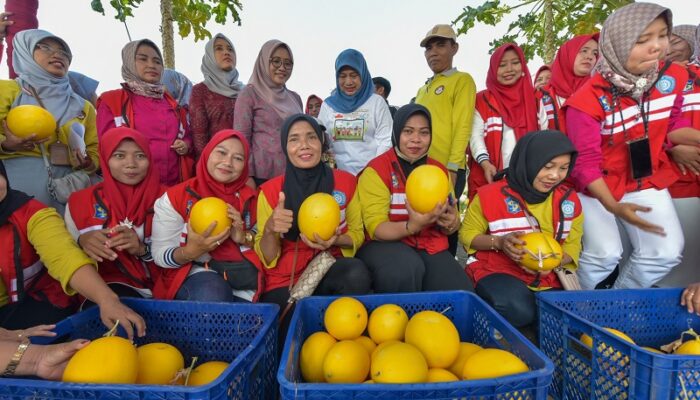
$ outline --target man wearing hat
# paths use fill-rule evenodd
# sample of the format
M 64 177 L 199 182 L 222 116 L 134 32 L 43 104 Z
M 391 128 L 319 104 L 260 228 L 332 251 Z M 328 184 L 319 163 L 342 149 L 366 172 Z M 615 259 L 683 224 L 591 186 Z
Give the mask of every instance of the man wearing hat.
M 450 25 L 440 24 L 429 30 L 421 42 L 427 63 L 433 74 L 419 90 L 416 96 L 416 102 L 428 108 L 432 117 L 432 140 L 429 152 L 430 157 L 443 163 L 449 171 L 451 180 L 455 186 L 455 193 L 458 199 L 464 190 L 466 179 L 466 161 L 465 154 L 469 141 L 475 102 L 476 87 L 472 78 L 468 73 L 458 71 L 453 65 L 453 59 L 459 48 L 455 32 Z M 455 255 L 457 243 L 457 235 L 450 238 L 450 251 Z

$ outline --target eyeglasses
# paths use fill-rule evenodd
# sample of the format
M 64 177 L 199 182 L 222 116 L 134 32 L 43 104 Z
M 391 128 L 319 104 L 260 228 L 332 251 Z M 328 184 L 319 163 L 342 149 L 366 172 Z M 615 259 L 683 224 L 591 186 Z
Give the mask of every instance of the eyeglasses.
M 38 49 L 44 53 L 49 56 L 58 55 L 59 57 L 69 61 L 72 59 L 72 55 L 68 52 L 64 50 L 60 49 L 56 49 L 48 45 L 41 43 L 36 44 L 36 49 Z
M 286 70 L 290 70 L 292 69 L 294 64 L 291 60 L 279 58 L 280 57 L 275 57 L 270 59 L 270 64 L 274 66 L 275 68 L 279 68 L 283 65 Z

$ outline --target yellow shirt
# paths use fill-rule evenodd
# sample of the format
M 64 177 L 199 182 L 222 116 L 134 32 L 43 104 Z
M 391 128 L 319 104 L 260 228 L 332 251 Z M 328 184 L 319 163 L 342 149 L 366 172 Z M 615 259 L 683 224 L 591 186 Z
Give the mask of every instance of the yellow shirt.
M 451 171 L 465 168 L 465 152 L 470 138 L 475 102 L 476 88 L 472 77 L 466 73 L 452 69 L 441 73 L 437 74 L 418 90 L 416 97 L 416 103 L 425 106 L 430 111 L 432 120 L 432 140 L 429 152 L 429 156 L 445 165 Z
M 69 283 L 74 273 L 80 268 L 88 264 L 97 267 L 96 262 L 90 258 L 80 249 L 67 230 L 63 220 L 54 208 L 47 207 L 36 212 L 29 220 L 27 226 L 28 239 L 36 251 L 51 277 L 60 282 L 65 293 L 73 296 L 76 292 L 70 287 Z M 0 306 L 7 304 L 9 299 L 5 284 L 0 279 Z M 12 251 L 12 248 L 3 248 L 3 251 Z
M 459 231 L 459 240 L 470 253 L 474 253 L 476 251 L 470 248 L 471 243 L 476 236 L 484 234 L 488 234 L 488 221 L 484 217 L 478 193 L 469 205 L 466 214 Z M 579 257 L 582 247 L 581 243 L 583 231 L 583 213 L 573 219 L 570 231 L 562 246 L 563 251 L 571 257 L 574 265 L 570 264 L 565 267 L 572 269 L 577 267 Z M 554 194 L 550 194 L 546 201 L 538 204 L 525 204 L 530 214 L 538 220 L 541 231 L 553 235 L 552 200 Z
M 80 118 L 76 117 L 68 121 L 61 126 L 57 135 L 54 134 L 44 145 L 48 154 L 50 144 L 59 141 L 64 144 L 68 145 L 68 138 L 71 131 L 70 126 L 76 122 L 82 124 L 85 128 L 84 140 L 86 145 L 86 152 L 93 162 L 94 168 L 85 171 L 89 173 L 95 172 L 99 166 L 98 141 L 96 122 L 96 112 L 93 106 L 86 100 L 83 111 L 84 117 Z M 13 103 L 20 92 L 19 84 L 15 81 L 11 80 L 0 80 L 0 143 L 5 140 L 4 122 L 8 113 L 11 108 Z M 41 157 L 41 153 L 39 147 L 35 146 L 33 150 L 27 151 L 19 151 L 10 153 L 6 152 L 0 146 L 0 160 L 5 159 L 28 156 L 33 157 Z M 71 164 L 75 167 L 79 164 L 72 151 L 69 154 Z
M 362 223 L 362 218 L 360 201 L 358 197 L 358 190 L 356 189 L 354 194 L 347 206 L 345 212 L 345 216 L 348 229 L 346 234 L 349 235 L 353 243 L 353 248 L 345 248 L 339 247 L 344 257 L 353 257 L 364 241 L 364 231 Z M 260 245 L 267 221 L 272 215 L 273 211 L 264 192 L 260 191 L 257 202 L 257 224 L 258 230 L 255 237 L 255 243 L 254 248 L 262 263 L 267 268 L 272 268 L 276 267 L 280 254 L 268 263 L 266 262 Z

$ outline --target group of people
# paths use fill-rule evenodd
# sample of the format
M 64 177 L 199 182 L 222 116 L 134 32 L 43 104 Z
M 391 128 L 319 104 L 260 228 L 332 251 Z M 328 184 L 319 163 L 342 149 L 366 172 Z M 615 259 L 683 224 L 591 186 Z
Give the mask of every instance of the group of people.
M 557 273 L 522 268 L 522 233 L 542 230 L 563 245 L 562 268 L 576 274 L 583 289 L 593 289 L 620 267 L 613 288 L 652 288 L 694 250 L 683 248 L 700 208 L 698 201 L 700 168 L 700 79 L 700 31 L 694 27 L 673 27 L 671 10 L 652 3 L 632 3 L 613 12 L 599 33 L 574 37 L 562 45 L 552 65 L 539 70 L 534 85 L 522 49 L 515 43 L 504 44 L 492 53 L 485 89 L 477 93 L 473 78 L 452 65 L 460 46 L 450 25 L 435 25 L 420 43 L 432 75 L 409 105 L 391 109 L 386 99 L 392 87 L 385 78 L 372 77 L 363 54 L 353 49 L 342 50 L 335 62 L 335 90 L 327 97 L 309 96 L 304 107 L 300 96 L 286 86 L 295 65 L 291 47 L 276 39 L 263 44 L 247 84 L 240 81 L 234 44 L 221 33 L 206 43 L 201 68 L 205 80 L 193 86 L 177 74 L 167 77 L 158 45 L 147 39 L 130 42 L 122 49 L 122 87 L 88 99 L 68 78 L 72 54 L 67 42 L 49 32 L 33 29 L 15 33 L 13 60 L 18 79 L 0 82 L 0 240 L 0 326 L 22 337 L 31 326 L 55 323 L 81 308 L 97 304 L 105 326 L 120 320 L 129 336 L 146 334 L 143 319 L 119 301 L 120 296 L 184 300 L 272 302 L 285 307 L 298 277 L 323 254 L 334 260 L 313 294 L 348 295 L 445 290 L 474 291 L 525 333 L 534 329 L 536 318 L 535 291 L 565 288 Z M 430 164 L 445 172 L 453 190 L 428 213 L 416 212 L 406 200 L 405 183 L 413 169 Z M 340 206 L 340 224 L 330 239 L 305 236 L 298 228 L 298 212 L 306 197 L 319 192 L 330 194 Z M 55 134 L 46 139 L 16 136 L 4 122 L 9 111 L 26 103 L 47 109 L 58 123 Z M 232 225 L 219 230 L 214 222 L 203 232 L 194 231 L 189 216 L 196 201 L 210 196 L 225 200 Z M 47 183 L 79 174 L 87 177 L 64 202 Z M 692 312 L 700 309 L 700 295 L 690 286 L 682 299 Z M 465 266 L 454 258 L 458 242 L 470 254 Z M 466 186 L 470 207 L 459 211 L 459 199 Z M 85 146 L 74 146 L 76 135 Z

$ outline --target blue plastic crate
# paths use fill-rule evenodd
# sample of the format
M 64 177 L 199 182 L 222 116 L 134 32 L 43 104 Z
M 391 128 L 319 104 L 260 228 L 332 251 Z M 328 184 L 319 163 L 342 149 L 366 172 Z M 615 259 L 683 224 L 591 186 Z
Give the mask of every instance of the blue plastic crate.
M 94 385 L 56 382 L 31 379 L 0 379 L 0 399 L 17 400 L 33 399 L 50 400 L 78 399 L 111 400 L 157 400 L 269 399 L 275 398 L 276 386 L 274 372 L 277 362 L 277 322 L 278 306 L 270 304 L 212 303 L 202 302 L 164 301 L 122 298 L 123 302 L 141 315 L 147 323 L 147 335 L 134 341 L 139 345 L 154 342 L 164 342 L 172 344 L 182 352 L 188 366 L 192 356 L 199 356 L 198 364 L 205 361 L 218 360 L 231 362 L 228 368 L 212 384 L 196 387 L 144 385 Z M 100 320 L 97 306 L 75 315 L 57 324 L 58 338 L 83 338 L 94 339 L 100 337 L 106 330 Z
M 380 295 L 356 296 L 370 312 L 380 305 L 391 303 L 399 305 L 411 316 L 419 311 L 430 310 L 442 312 L 455 323 L 462 341 L 469 341 L 486 347 L 499 348 L 511 351 L 527 363 L 531 370 L 527 373 L 496 379 L 452 382 L 446 383 L 392 385 L 388 384 L 330 384 L 302 383 L 299 367 L 299 352 L 304 340 L 313 333 L 324 329 L 323 316 L 327 307 L 336 297 L 309 297 L 298 303 L 294 312 L 284 347 L 277 376 L 282 399 L 353 399 L 357 400 L 374 399 L 390 400 L 397 399 L 452 399 L 545 400 L 553 371 L 553 364 L 539 350 L 476 295 L 465 292 L 432 292 Z
M 540 315 L 540 347 L 554 362 L 556 368 L 550 394 L 557 399 L 612 399 L 700 400 L 700 356 L 677 356 L 652 353 L 638 346 L 658 348 L 679 338 L 681 333 L 691 327 L 700 333 L 700 317 L 690 314 L 679 304 L 682 289 L 643 289 L 639 290 L 610 290 L 539 293 L 538 300 Z M 605 331 L 604 326 L 620 330 L 632 338 L 639 345 L 633 345 Z M 593 348 L 589 349 L 578 340 L 584 332 L 593 338 Z

